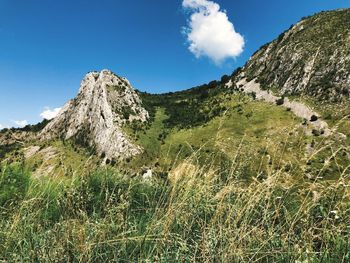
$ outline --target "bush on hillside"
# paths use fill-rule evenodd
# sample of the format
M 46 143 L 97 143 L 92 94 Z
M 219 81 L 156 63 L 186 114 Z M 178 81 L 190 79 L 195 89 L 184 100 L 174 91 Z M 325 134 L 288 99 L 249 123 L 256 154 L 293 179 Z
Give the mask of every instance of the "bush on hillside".
M 317 121 L 318 119 L 319 118 L 315 115 L 313 115 L 310 117 L 310 121 L 313 122 Z
M 282 97 L 276 100 L 276 105 L 278 105 L 279 106 L 284 104 L 284 97 Z
M 0 169 L 0 207 L 13 207 L 19 203 L 23 199 L 26 194 L 30 182 L 28 173 L 22 166 L 18 165 L 14 165 L 10 166 L 5 166 Z

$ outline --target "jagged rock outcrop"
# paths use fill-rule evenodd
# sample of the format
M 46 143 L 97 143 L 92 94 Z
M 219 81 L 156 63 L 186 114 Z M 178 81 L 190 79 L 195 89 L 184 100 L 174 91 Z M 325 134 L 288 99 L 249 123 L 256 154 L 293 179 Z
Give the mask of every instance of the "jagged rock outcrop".
M 280 95 L 301 94 L 306 94 L 327 101 L 338 101 L 343 98 L 350 98 L 350 9 L 344 9 L 333 11 L 320 13 L 302 20 L 270 43 L 264 46 L 252 56 L 244 68 L 244 72 L 249 80 L 254 79 L 261 84 L 262 88 L 272 88 L 280 93 Z
M 119 77 L 110 71 L 104 70 L 100 72 L 91 72 L 87 74 L 83 80 L 78 94 L 76 98 L 70 101 L 62 108 L 57 117 L 52 120 L 43 130 L 40 135 L 42 139 L 48 139 L 61 138 L 66 140 L 71 139 L 78 143 L 91 147 L 101 156 L 106 160 L 119 159 L 124 159 L 138 154 L 143 150 L 132 142 L 122 131 L 122 127 L 126 122 L 135 120 L 143 122 L 147 121 L 149 116 L 147 111 L 142 107 L 142 103 L 139 97 L 128 81 L 124 78 Z

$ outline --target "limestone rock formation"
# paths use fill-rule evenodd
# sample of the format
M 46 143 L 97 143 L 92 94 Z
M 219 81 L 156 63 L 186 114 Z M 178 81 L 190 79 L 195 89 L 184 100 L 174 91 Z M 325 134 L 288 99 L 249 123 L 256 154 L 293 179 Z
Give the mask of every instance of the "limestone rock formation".
M 350 98 L 350 9 L 345 9 L 335 11 L 323 12 L 307 18 L 303 19 L 298 23 L 282 34 L 275 40 L 265 45 L 253 55 L 244 68 L 248 80 L 255 79 L 264 87 L 274 88 L 280 92 L 280 95 L 301 95 L 306 94 L 327 101 L 338 101 L 343 98 Z
M 122 127 L 126 122 L 135 120 L 143 122 L 147 121 L 149 116 L 147 111 L 143 108 L 141 100 L 126 78 L 119 77 L 110 71 L 104 70 L 100 72 L 91 72 L 87 74 L 83 80 L 78 94 L 76 98 L 70 101 L 62 108 L 57 117 L 52 120 L 43 130 L 39 136 L 43 139 L 50 139 L 61 138 L 65 140 L 69 139 L 94 149 L 96 153 L 103 157 L 105 161 L 115 159 L 124 159 L 138 154 L 143 150 L 132 142 L 122 131 Z

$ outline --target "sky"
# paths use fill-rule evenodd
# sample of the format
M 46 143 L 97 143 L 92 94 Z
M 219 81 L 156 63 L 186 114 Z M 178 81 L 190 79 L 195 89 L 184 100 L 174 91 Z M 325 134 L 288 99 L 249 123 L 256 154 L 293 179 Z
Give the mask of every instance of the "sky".
M 81 80 L 87 72 L 94 70 L 110 69 L 118 75 L 127 78 L 135 88 L 152 93 L 159 93 L 185 89 L 205 83 L 231 73 L 235 68 L 242 66 L 259 47 L 275 38 L 282 32 L 305 16 L 311 15 L 319 11 L 350 7 L 350 0 L 295 0 L 291 1 L 283 0 L 217 0 L 213 1 L 205 0 L 98 0 L 0 0 L 0 128 L 13 126 L 18 127 L 31 123 L 37 123 L 44 118 L 52 118 L 66 102 L 76 96 Z

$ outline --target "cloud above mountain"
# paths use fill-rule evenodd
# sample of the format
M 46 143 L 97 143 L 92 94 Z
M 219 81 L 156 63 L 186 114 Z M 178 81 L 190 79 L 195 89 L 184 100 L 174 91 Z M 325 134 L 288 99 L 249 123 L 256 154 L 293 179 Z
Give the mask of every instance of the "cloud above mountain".
M 220 5 L 212 1 L 204 0 L 183 0 L 182 5 L 185 10 L 189 12 L 190 16 L 187 22 L 187 26 L 183 30 L 186 35 L 189 45 L 189 49 L 197 58 L 205 56 L 208 57 L 217 64 L 221 63 L 226 59 L 231 58 L 235 58 L 243 52 L 245 41 L 243 36 L 235 31 L 234 25 L 229 20 L 225 11 L 220 9 Z
M 9 125 L 0 124 L 0 130 L 8 128 L 7 129 L 11 128 L 10 127 Z
M 49 107 L 45 107 L 44 111 L 39 115 L 44 119 L 50 120 L 56 117 L 59 112 L 61 109 L 62 108 L 58 108 L 50 109 Z
M 13 123 L 17 125 L 15 126 L 17 126 L 21 128 L 27 125 L 28 125 L 28 121 L 26 120 L 14 120 Z

